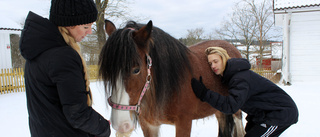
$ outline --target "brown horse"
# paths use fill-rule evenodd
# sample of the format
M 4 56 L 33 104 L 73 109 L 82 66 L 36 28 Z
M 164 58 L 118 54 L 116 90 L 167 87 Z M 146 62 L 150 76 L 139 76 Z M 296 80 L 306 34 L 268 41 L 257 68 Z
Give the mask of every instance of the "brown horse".
M 99 60 L 99 73 L 106 87 L 106 93 L 111 97 L 107 100 L 112 107 L 111 120 L 113 128 L 118 132 L 124 133 L 131 132 L 136 126 L 138 120 L 145 137 L 154 137 L 158 136 L 159 128 L 161 124 L 168 124 L 175 125 L 177 137 L 189 137 L 191 130 L 192 120 L 206 117 L 215 114 L 218 120 L 219 126 L 219 136 L 225 137 L 238 136 L 244 136 L 241 111 L 239 110 L 235 115 L 226 115 L 215 109 L 208 104 L 199 100 L 194 94 L 191 87 L 191 80 L 193 77 L 198 78 L 202 75 L 204 84 L 210 89 L 224 95 L 228 95 L 227 88 L 221 84 L 220 77 L 214 75 L 209 66 L 204 52 L 207 47 L 214 46 L 218 46 L 226 49 L 231 57 L 242 57 L 236 48 L 225 41 L 216 40 L 203 42 L 188 48 L 165 32 L 158 28 L 153 26 L 151 21 L 146 25 L 138 24 L 132 21 L 127 24 L 123 29 L 116 29 L 112 22 L 106 20 L 106 31 L 109 37 L 101 52 Z

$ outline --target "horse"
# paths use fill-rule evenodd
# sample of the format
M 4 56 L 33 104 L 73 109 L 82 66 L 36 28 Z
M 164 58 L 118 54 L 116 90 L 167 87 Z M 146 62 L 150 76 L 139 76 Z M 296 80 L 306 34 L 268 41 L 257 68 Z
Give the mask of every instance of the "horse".
M 154 26 L 151 20 L 146 24 L 140 24 L 130 20 L 123 29 L 117 29 L 111 21 L 105 19 L 105 28 L 106 32 L 109 36 L 99 55 L 99 76 L 105 86 L 108 103 L 112 107 L 111 118 L 112 127 L 119 133 L 131 133 L 136 127 L 138 121 L 145 137 L 158 137 L 160 125 L 165 124 L 175 125 L 176 137 L 189 137 L 191 133 L 192 120 L 204 118 L 211 115 L 215 115 L 218 121 L 218 132 L 219 137 L 229 137 L 233 136 L 238 137 L 245 135 L 242 123 L 242 113 L 240 109 L 236 114 L 228 115 L 221 112 L 212 107 L 207 103 L 203 102 L 196 97 L 192 90 L 191 83 L 192 78 L 198 78 L 202 76 L 204 84 L 210 89 L 223 95 L 228 95 L 227 87 L 221 83 L 221 78 L 213 73 L 208 64 L 206 56 L 204 52 L 207 47 L 214 46 L 225 48 L 230 56 L 238 59 L 242 56 L 237 49 L 226 41 L 218 40 L 206 41 L 189 47 L 189 48 L 159 28 Z

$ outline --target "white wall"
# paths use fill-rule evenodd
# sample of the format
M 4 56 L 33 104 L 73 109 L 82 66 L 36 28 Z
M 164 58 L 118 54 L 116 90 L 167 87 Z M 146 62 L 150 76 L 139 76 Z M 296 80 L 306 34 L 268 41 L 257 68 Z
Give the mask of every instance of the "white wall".
M 10 39 L 10 35 L 7 33 L 0 32 L 0 69 L 5 68 L 12 68 L 11 53 Z M 6 48 L 9 46 L 10 46 L 10 48 Z
M 312 12 L 306 12 L 292 13 L 291 19 L 290 30 L 290 66 L 291 77 L 292 83 L 297 82 L 305 82 L 320 81 L 320 62 L 319 58 L 320 50 L 320 11 L 314 11 Z

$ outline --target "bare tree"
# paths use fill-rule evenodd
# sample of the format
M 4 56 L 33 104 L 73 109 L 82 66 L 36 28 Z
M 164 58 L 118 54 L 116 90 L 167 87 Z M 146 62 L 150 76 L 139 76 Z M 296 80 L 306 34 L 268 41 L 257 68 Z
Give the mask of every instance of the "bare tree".
M 101 49 L 101 48 L 106 41 L 106 35 L 104 31 L 104 24 L 106 8 L 107 8 L 109 0 L 95 0 L 95 3 L 98 11 L 98 15 L 96 23 L 96 30 L 95 30 L 98 42 L 97 44 L 98 44 L 99 49 Z
M 257 30 L 256 30 L 254 35 L 257 40 L 259 43 L 259 45 L 257 49 L 256 49 L 258 53 L 260 59 L 259 67 L 260 69 L 262 66 L 263 56 L 265 51 L 269 49 L 270 50 L 271 48 L 267 40 L 272 37 L 269 34 L 270 31 L 274 25 L 274 23 L 272 19 L 273 15 L 272 9 L 272 4 L 270 0 L 261 0 L 261 2 L 260 3 L 255 1 L 256 0 L 243 0 L 246 4 L 247 5 L 249 6 L 251 13 L 255 19 L 257 26 Z
M 88 65 L 93 65 L 97 63 L 97 57 L 100 53 L 102 47 L 106 42 L 107 37 L 104 29 L 105 19 L 113 20 L 113 22 L 117 20 L 128 20 L 128 18 L 133 17 L 135 17 L 130 15 L 130 14 L 128 6 L 130 3 L 126 0 L 95 0 L 95 3 L 97 7 L 98 13 L 97 22 L 96 20 L 95 25 L 93 28 L 93 33 L 90 35 L 80 43 L 82 47 L 82 51 Z
M 98 11 L 98 17 L 96 23 L 96 33 L 98 40 L 99 47 L 101 47 L 105 44 L 106 40 L 106 37 L 104 29 L 105 18 L 113 21 L 114 22 L 118 20 L 127 20 L 131 17 L 135 17 L 130 14 L 130 8 L 127 6 L 132 3 L 126 0 L 95 0 L 95 3 L 97 7 Z
M 260 62 L 259 64 L 261 68 L 263 56 L 269 54 L 270 50 L 270 45 L 267 41 L 275 37 L 280 37 L 275 33 L 271 33 L 274 27 L 272 7 L 270 0 L 241 0 L 240 2 L 236 3 L 232 14 L 230 15 L 228 20 L 224 20 L 220 29 L 215 29 L 216 33 L 220 38 L 228 40 L 236 46 L 238 46 L 233 42 L 241 42 L 245 48 L 241 49 L 240 47 L 240 51 L 245 58 L 250 59 L 251 54 L 258 54 L 258 58 L 260 58 Z M 254 41 L 258 41 L 258 46 L 254 46 Z
M 233 13 L 230 16 L 230 20 L 224 20 L 223 24 L 221 28 L 215 30 L 216 32 L 220 37 L 221 38 L 225 39 L 229 39 L 231 44 L 232 43 L 235 47 L 239 46 L 237 42 L 243 41 L 242 42 L 244 48 L 243 49 L 239 49 L 241 53 L 245 58 L 249 59 L 250 51 L 250 47 L 252 43 L 254 40 L 254 36 L 256 29 L 256 24 L 255 19 L 250 12 L 250 11 L 249 7 L 244 5 L 244 6 L 237 4 L 235 5 Z
M 202 28 L 195 28 L 197 29 L 193 29 L 187 30 L 188 34 L 187 33 L 186 39 L 180 39 L 180 41 L 182 41 L 185 45 L 190 46 L 199 42 L 203 41 L 204 40 L 203 36 L 204 38 L 203 34 L 204 36 L 204 29 Z

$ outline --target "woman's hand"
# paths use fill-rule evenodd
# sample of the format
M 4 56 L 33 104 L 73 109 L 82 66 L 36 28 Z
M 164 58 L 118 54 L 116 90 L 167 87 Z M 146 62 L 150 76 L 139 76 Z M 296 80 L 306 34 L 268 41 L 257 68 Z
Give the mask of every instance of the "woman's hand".
M 205 95 L 207 94 L 208 90 L 204 84 L 203 84 L 202 80 L 202 76 L 200 76 L 199 81 L 197 79 L 193 78 L 192 77 L 191 83 L 193 91 L 197 97 L 198 98 L 202 101 L 204 101 Z

